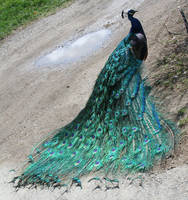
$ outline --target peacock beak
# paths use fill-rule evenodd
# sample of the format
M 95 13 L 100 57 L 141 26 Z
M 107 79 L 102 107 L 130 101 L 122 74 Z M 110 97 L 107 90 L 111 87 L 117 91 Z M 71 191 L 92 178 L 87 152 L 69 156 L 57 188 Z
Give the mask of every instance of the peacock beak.
M 134 10 L 134 13 L 130 13 L 133 15 L 137 12 L 139 12 Z M 125 13 L 128 15 L 128 12 Z

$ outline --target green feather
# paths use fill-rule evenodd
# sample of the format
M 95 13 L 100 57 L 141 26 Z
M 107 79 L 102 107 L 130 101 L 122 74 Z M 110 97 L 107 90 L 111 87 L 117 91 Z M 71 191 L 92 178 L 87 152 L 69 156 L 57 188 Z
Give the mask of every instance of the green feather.
M 107 61 L 97 80 L 92 93 L 85 107 L 72 122 L 59 130 L 56 134 L 39 145 L 33 153 L 29 157 L 29 162 L 19 179 L 17 186 L 19 187 L 31 184 L 40 185 L 55 186 L 57 183 L 63 186 L 72 180 L 81 186 L 80 177 L 90 172 L 99 171 L 107 175 L 114 174 L 118 175 L 118 173 L 141 171 L 150 169 L 156 161 L 160 159 L 174 148 L 175 132 L 176 129 L 173 123 L 169 123 L 163 119 L 159 113 L 155 110 L 147 88 L 141 77 L 140 73 L 142 66 L 142 61 L 135 59 L 130 50 L 130 46 L 125 37 L 117 47 Z

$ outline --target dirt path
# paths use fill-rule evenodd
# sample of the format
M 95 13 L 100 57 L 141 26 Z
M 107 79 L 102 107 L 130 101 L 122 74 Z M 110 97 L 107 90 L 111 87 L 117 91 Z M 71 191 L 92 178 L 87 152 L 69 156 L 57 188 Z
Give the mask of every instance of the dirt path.
M 80 188 L 74 188 L 68 193 L 61 195 L 62 191 L 56 190 L 52 192 L 46 189 L 41 191 L 29 190 L 25 189 L 15 193 L 11 185 L 6 183 L 14 176 L 14 172 L 9 172 L 9 170 L 19 167 L 24 161 L 34 145 L 38 142 L 48 133 L 66 124 L 73 119 L 84 106 L 92 90 L 93 85 L 100 71 L 109 55 L 121 39 L 128 33 L 130 25 L 127 19 L 123 21 L 120 17 L 120 13 L 122 9 L 137 8 L 138 3 L 128 2 L 124 0 L 97 0 L 93 1 L 89 0 L 78 0 L 73 5 L 68 8 L 64 9 L 53 15 L 32 24 L 26 28 L 15 32 L 15 34 L 7 38 L 0 46 L 0 125 L 0 199 L 22 199 L 37 199 L 66 199 L 124 199 L 174 199 L 182 200 L 188 198 L 188 167 L 186 164 L 178 166 L 174 169 L 143 175 L 144 181 L 142 185 L 139 179 L 132 183 L 127 179 L 122 181 L 120 189 L 104 191 L 106 189 L 102 186 L 101 190 L 91 191 L 96 187 L 95 183 L 90 184 L 86 182 L 88 178 L 83 178 L 84 191 L 80 191 Z M 62 66 L 54 68 L 37 68 L 34 64 L 35 60 L 41 55 L 49 51 L 58 45 L 75 39 L 87 33 L 99 30 L 107 27 L 112 31 L 111 39 L 107 42 L 106 47 L 99 50 L 91 57 L 84 61 L 68 66 Z M 178 3 L 174 0 L 160 0 L 156 1 L 152 0 L 141 0 L 140 11 L 137 16 L 142 22 L 148 36 L 150 53 L 145 66 L 150 66 L 157 56 L 160 51 L 161 46 L 154 41 L 162 24 L 168 15 L 171 15 Z

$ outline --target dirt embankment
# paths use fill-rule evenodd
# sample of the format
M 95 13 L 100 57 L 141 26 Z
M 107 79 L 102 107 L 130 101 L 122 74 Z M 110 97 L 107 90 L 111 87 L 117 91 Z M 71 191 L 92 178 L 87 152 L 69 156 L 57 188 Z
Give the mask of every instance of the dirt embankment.
M 83 191 L 78 188 L 73 188 L 67 193 L 63 193 L 64 189 L 51 191 L 47 189 L 41 191 L 22 189 L 15 194 L 12 185 L 7 183 L 16 173 L 8 171 L 19 167 L 24 161 L 34 145 L 43 138 L 46 134 L 66 124 L 73 119 L 76 115 L 84 106 L 92 90 L 93 85 L 100 71 L 109 55 L 119 42 L 128 32 L 130 25 L 127 20 L 123 21 L 120 17 L 121 8 L 137 8 L 137 3 L 120 0 L 117 1 L 113 0 L 94 1 L 78 0 L 71 6 L 53 15 L 35 22 L 23 30 L 16 31 L 15 34 L 7 38 L 0 46 L 0 125 L 0 150 L 1 154 L 0 161 L 0 199 L 54 199 L 112 199 L 116 200 L 127 199 L 153 199 L 186 200 L 188 197 L 188 186 L 187 139 L 187 124 L 182 125 L 184 134 L 180 148 L 175 155 L 175 158 L 169 158 L 166 166 L 149 173 L 143 174 L 138 178 L 133 180 L 127 177 L 120 181 L 120 189 L 109 190 L 105 191 L 105 184 L 101 185 L 99 190 L 93 190 L 99 183 L 87 183 L 88 177 L 83 177 Z M 167 68 L 160 61 L 165 57 L 169 57 L 169 54 L 175 47 L 167 44 L 176 41 L 177 45 L 188 40 L 181 35 L 169 35 L 164 25 L 164 23 L 171 32 L 185 33 L 185 28 L 177 7 L 179 5 L 186 9 L 186 0 L 182 0 L 178 1 L 174 0 L 145 0 L 140 6 L 137 16 L 142 22 L 149 41 L 149 55 L 143 75 L 148 75 L 150 81 L 156 89 L 155 92 L 163 102 L 164 111 L 169 111 L 169 115 L 178 121 L 186 119 L 187 111 L 181 109 L 187 106 L 188 97 L 186 88 L 182 90 L 175 87 L 181 82 L 177 82 L 185 75 L 174 74 L 172 75 L 182 77 L 171 84 L 171 76 L 168 83 L 164 83 L 164 79 L 160 73 L 165 69 L 164 74 L 168 74 Z M 98 30 L 107 27 L 113 32 L 111 39 L 106 47 L 96 52 L 93 56 L 82 62 L 70 66 L 54 68 L 37 68 L 34 64 L 35 59 L 41 54 L 49 51 L 56 46 L 79 37 L 89 32 Z M 181 67 L 185 64 L 183 60 L 183 64 L 177 65 Z M 168 61 L 169 65 L 172 65 L 171 61 Z M 160 84 L 156 84 L 160 79 Z

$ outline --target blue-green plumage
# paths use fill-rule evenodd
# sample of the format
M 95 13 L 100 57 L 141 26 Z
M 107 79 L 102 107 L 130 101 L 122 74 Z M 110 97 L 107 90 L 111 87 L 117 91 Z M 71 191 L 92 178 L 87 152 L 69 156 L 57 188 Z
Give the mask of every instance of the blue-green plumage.
M 123 172 L 129 172 L 142 171 L 150 169 L 156 161 L 160 159 L 174 147 L 173 144 L 175 134 L 174 127 L 167 122 L 160 123 L 162 118 L 158 114 L 147 91 L 147 87 L 141 77 L 140 72 L 142 65 L 142 60 L 136 59 L 130 48 L 129 34 L 125 39 L 123 39 L 108 59 L 96 82 L 92 93 L 85 107 L 72 122 L 58 130 L 56 134 L 37 146 L 36 151 L 29 156 L 29 162 L 21 175 L 13 180 L 18 180 L 17 187 L 28 185 L 42 185 L 53 186 L 67 184 L 74 180 L 79 184 L 79 178 L 87 173 L 99 171 L 105 175 L 113 174 L 117 175 Z

